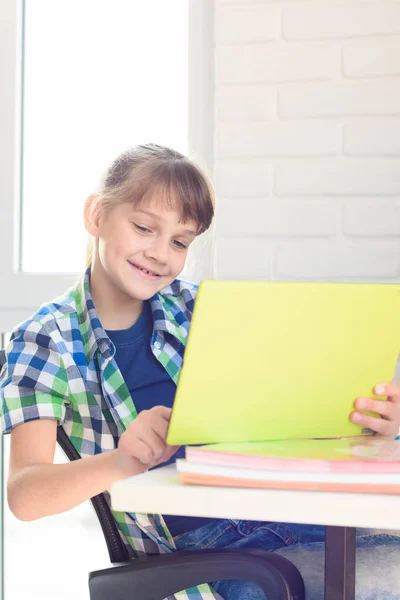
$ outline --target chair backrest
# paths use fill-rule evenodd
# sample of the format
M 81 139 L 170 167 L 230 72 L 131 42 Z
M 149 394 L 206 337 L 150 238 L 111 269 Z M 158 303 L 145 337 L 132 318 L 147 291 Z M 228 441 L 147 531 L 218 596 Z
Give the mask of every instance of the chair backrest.
M 102 493 L 90 499 L 97 516 L 105 538 L 111 562 L 116 563 L 123 562 L 129 560 L 129 554 L 121 538 L 114 518 L 104 495 Z M 57 428 L 57 441 L 64 453 L 70 461 L 76 460 L 81 458 L 63 428 L 59 425 Z
M 100 494 L 90 499 L 97 516 L 104 535 L 111 563 L 118 563 L 129 560 L 129 554 L 119 534 L 118 528 L 114 518 L 104 495 Z M 70 461 L 77 460 L 81 458 L 67 435 L 62 427 L 58 425 L 57 430 L 57 441 L 66 456 Z M 0 371 L 6 360 L 5 351 L 0 349 Z

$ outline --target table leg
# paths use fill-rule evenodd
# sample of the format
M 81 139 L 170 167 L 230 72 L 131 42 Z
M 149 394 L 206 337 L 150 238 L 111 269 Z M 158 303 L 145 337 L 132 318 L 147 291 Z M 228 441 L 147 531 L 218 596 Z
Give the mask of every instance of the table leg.
M 325 560 L 325 600 L 355 600 L 355 570 L 356 550 L 355 546 L 356 540 L 356 529 L 352 527 L 344 527 L 326 526 L 326 533 Z

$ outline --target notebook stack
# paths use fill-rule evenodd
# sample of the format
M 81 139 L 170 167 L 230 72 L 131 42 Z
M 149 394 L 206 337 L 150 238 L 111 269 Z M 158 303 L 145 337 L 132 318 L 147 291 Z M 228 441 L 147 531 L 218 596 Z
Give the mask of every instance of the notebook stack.
M 390 441 L 360 438 L 355 439 L 295 440 L 273 441 L 267 442 L 214 444 L 198 447 L 190 446 L 186 448 L 186 460 L 177 460 L 177 467 L 183 482 L 189 484 L 235 487 L 363 493 L 400 494 L 400 441 Z

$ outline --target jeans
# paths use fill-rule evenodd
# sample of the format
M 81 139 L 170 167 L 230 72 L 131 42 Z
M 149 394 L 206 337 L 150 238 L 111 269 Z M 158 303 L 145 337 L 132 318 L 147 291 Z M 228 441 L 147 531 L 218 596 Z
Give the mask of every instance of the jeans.
M 324 551 L 325 527 L 314 525 L 288 524 L 254 521 L 220 519 L 194 530 L 178 535 L 174 539 L 177 550 L 188 550 L 212 548 L 251 548 L 272 551 L 284 556 L 297 566 L 304 580 L 307 600 L 324 600 Z M 400 532 L 389 532 L 366 529 L 357 529 L 356 596 L 356 600 L 400 600 Z M 210 584 L 225 600 L 265 600 L 265 596 L 258 586 L 249 582 L 239 581 L 217 581 Z

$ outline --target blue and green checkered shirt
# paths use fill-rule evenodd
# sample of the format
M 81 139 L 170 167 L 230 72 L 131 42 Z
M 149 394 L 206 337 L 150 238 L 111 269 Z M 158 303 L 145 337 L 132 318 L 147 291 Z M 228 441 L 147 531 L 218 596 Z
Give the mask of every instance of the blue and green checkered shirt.
M 43 306 L 31 317 L 13 331 L 6 353 L 6 363 L 0 375 L 0 421 L 3 433 L 9 433 L 16 426 L 37 419 L 56 419 L 63 428 L 82 458 L 115 449 L 120 436 L 137 415 L 134 403 L 114 358 L 115 349 L 105 332 L 96 313 L 90 291 L 90 270 L 88 269 L 78 284 L 61 297 Z M 195 284 L 177 280 L 155 295 L 150 301 L 154 325 L 151 341 L 152 351 L 174 382 L 178 381 L 197 289 Z M 152 554 L 171 552 L 176 548 L 162 515 L 130 514 L 113 511 L 122 538 L 132 557 L 141 553 Z M 182 600 L 216 600 L 219 596 L 205 584 L 182 592 L 173 597 Z M 106 498 L 110 504 L 109 494 L 105 491 Z

